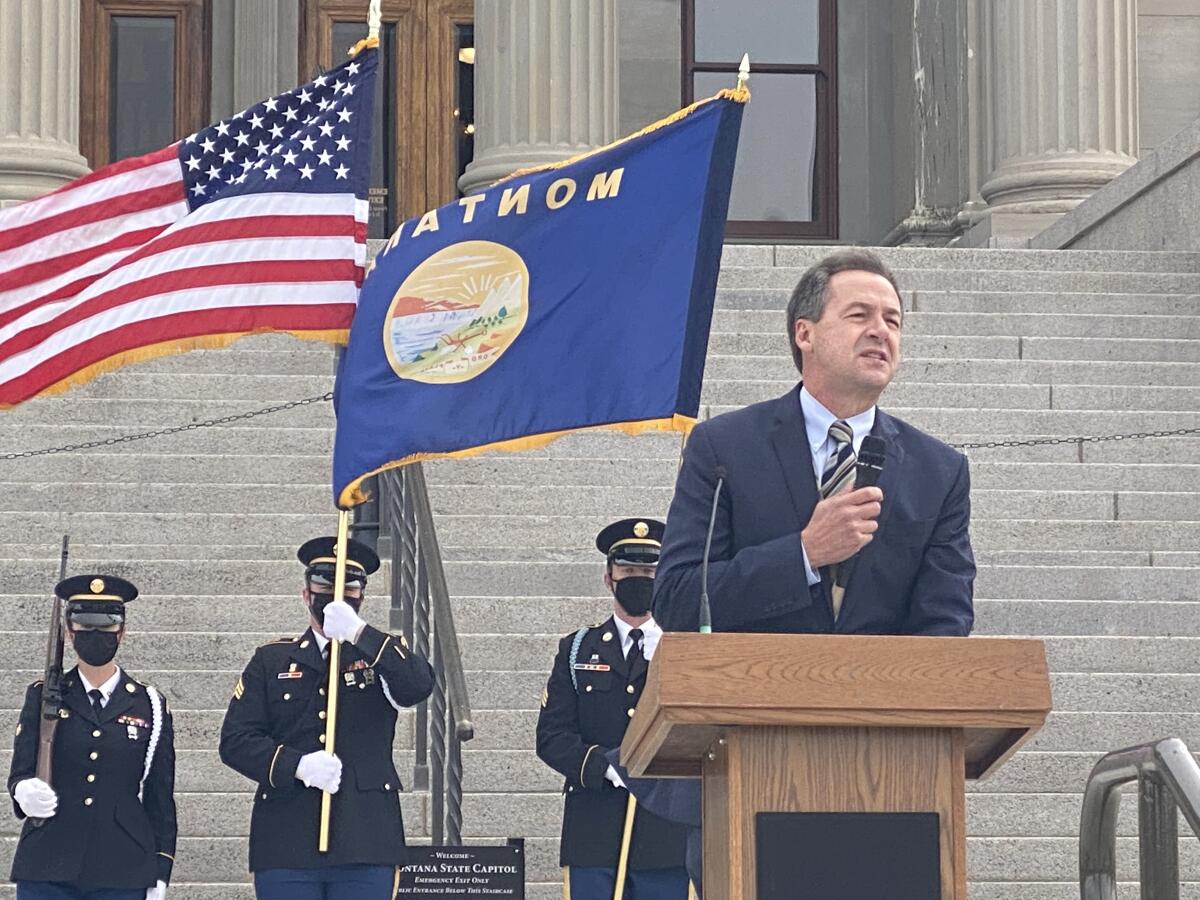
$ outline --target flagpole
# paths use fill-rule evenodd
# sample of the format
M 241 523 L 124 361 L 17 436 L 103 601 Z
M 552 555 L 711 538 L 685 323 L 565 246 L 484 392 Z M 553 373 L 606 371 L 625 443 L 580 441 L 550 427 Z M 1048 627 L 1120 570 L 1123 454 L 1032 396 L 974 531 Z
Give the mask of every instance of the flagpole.
M 329 646 L 326 717 L 324 741 L 324 751 L 335 754 L 336 725 L 339 689 L 340 651 L 340 640 L 330 640 Z M 350 511 L 342 508 L 339 513 L 335 555 L 335 568 L 334 599 L 344 598 L 346 577 L 346 557 Z M 321 802 L 318 851 L 322 853 L 328 852 L 330 827 L 332 793 L 323 790 Z

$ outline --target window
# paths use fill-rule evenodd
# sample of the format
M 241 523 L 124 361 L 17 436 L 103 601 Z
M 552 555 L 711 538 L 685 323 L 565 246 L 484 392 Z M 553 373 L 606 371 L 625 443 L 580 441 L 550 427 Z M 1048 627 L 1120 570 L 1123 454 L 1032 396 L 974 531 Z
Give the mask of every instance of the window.
M 473 0 L 382 0 L 381 65 L 377 80 L 369 238 L 386 238 L 404 220 L 459 197 L 457 182 L 473 153 Z M 306 79 L 342 60 L 347 49 L 366 35 L 365 4 L 359 0 L 302 0 L 300 32 L 300 76 Z
M 120 159 L 154 151 L 208 124 L 210 12 L 207 0 L 83 0 L 81 11 L 80 149 L 94 169 Z
M 747 15 L 742 0 L 684 0 L 682 21 L 683 43 L 683 98 L 688 103 L 734 85 L 742 54 L 750 53 L 752 102 L 745 109 L 731 196 L 727 232 L 731 237 L 772 238 L 836 238 L 836 37 L 835 0 L 766 0 L 755 6 L 755 15 Z

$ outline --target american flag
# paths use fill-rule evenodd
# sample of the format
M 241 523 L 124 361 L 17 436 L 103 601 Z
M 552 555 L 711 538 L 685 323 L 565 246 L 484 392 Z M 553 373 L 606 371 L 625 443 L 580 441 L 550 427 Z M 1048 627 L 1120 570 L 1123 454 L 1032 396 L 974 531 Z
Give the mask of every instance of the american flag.
M 125 363 L 197 347 L 219 346 L 247 333 L 282 330 L 303 337 L 344 341 L 364 274 L 372 103 L 378 50 L 369 48 L 305 85 L 262 102 L 159 151 L 115 163 L 35 200 L 0 211 L 0 409 L 46 392 L 64 389 Z

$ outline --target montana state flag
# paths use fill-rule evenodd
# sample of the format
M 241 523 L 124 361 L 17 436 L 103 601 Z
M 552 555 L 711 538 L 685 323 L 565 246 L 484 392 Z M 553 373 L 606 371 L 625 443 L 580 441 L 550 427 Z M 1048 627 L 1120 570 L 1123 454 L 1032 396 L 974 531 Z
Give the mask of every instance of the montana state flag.
M 689 431 L 696 419 L 742 110 L 749 94 L 741 88 L 699 102 L 612 145 L 562 163 L 519 172 L 479 192 L 405 222 L 381 250 L 363 285 L 335 391 L 337 426 L 333 466 L 335 503 L 344 508 L 362 500 L 360 481 L 388 468 L 428 459 L 540 447 L 568 432 L 604 427 L 634 434 L 650 430 Z

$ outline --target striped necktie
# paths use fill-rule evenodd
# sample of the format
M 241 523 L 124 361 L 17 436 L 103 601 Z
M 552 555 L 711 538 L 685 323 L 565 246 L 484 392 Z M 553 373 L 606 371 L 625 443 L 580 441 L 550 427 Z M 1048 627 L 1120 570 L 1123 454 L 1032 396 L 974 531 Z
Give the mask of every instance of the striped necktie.
M 853 447 L 853 429 L 843 420 L 837 420 L 830 426 L 829 435 L 835 443 L 835 450 L 831 453 L 822 475 L 820 489 L 822 499 L 826 499 L 843 489 L 847 483 L 853 481 L 855 477 L 856 456 Z M 836 621 L 840 613 L 845 591 L 835 585 L 839 564 L 835 564 L 828 567 L 828 576 L 831 587 L 831 600 L 833 616 Z
M 829 436 L 835 443 L 835 447 L 826 464 L 821 478 L 820 491 L 822 499 L 826 499 L 841 490 L 847 482 L 854 479 L 856 458 L 853 446 L 853 430 L 844 420 L 837 420 L 830 426 Z

